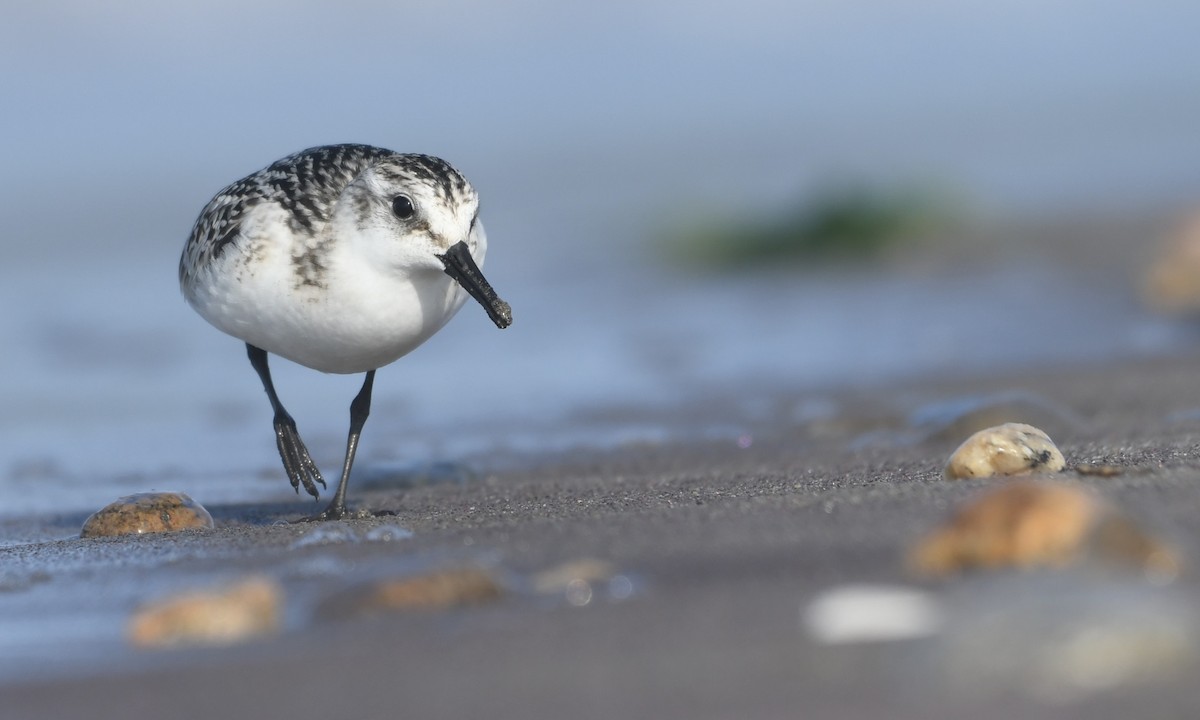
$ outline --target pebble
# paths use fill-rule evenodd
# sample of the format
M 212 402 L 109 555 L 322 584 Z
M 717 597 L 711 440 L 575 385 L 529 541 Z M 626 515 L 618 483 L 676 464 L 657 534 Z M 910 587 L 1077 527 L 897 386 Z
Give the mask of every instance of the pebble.
M 540 594 L 556 594 L 568 591 L 571 587 L 581 582 L 591 584 L 607 582 L 618 573 L 612 563 L 590 558 L 585 558 L 566 562 L 535 574 L 532 579 L 534 591 Z
M 912 639 L 932 635 L 939 631 L 943 622 L 943 613 L 937 600 L 932 594 L 916 588 L 886 585 L 843 585 L 826 590 L 814 598 L 801 613 L 801 625 L 807 635 L 818 643 L 831 645 L 868 642 L 886 642 Z
M 968 578 L 939 595 L 946 615 L 942 630 L 924 645 L 896 654 L 896 669 L 926 686 L 938 687 L 982 708 L 1017 694 L 1059 706 L 1090 699 L 1112 698 L 1114 693 L 1191 688 L 1200 662 L 1200 617 L 1188 593 L 1131 581 L 1125 577 L 1066 572 Z M 1094 712 L 1065 713 L 1073 717 L 1096 716 Z
M 1142 285 L 1142 294 L 1147 304 L 1163 313 L 1194 314 L 1200 311 L 1200 211 L 1182 221 L 1166 239 L 1152 264 L 1146 272 Z
M 225 645 L 276 632 L 280 625 L 283 591 L 275 581 L 262 577 L 250 577 L 223 589 L 181 593 L 142 607 L 133 615 L 128 628 L 128 638 L 133 645 L 145 648 L 155 648 L 194 645 Z
M 1169 582 L 1178 575 L 1181 563 L 1175 552 L 1143 530 L 1108 503 L 1087 489 L 1070 483 L 1051 483 L 1020 480 L 1002 486 L 966 503 L 947 524 L 919 541 L 909 554 L 910 566 L 920 574 L 938 576 L 975 568 L 992 569 L 1008 567 L 1025 568 L 1041 567 L 1060 568 L 1088 559 L 1110 566 L 1139 569 L 1155 582 Z
M 1126 470 L 1119 466 L 1104 464 L 1098 464 L 1084 463 L 1076 465 L 1074 469 L 1077 474 L 1085 476 L 1108 477 L 1115 477 L 1123 474 Z
M 146 492 L 121 497 L 90 516 L 83 525 L 80 536 L 84 538 L 170 532 L 201 528 L 210 529 L 214 527 L 213 519 L 206 509 L 184 493 L 164 492 Z
M 490 572 L 479 568 L 469 567 L 430 572 L 426 574 L 373 582 L 338 593 L 321 604 L 317 614 L 327 618 L 351 617 L 407 610 L 434 610 L 487 603 L 499 599 L 503 593 L 501 585 Z
M 570 605 L 577 607 L 588 606 L 596 597 L 604 597 L 612 601 L 627 600 L 634 592 L 633 580 L 628 576 L 619 572 L 614 564 L 590 557 L 566 562 L 537 573 L 531 579 L 532 589 L 540 595 L 559 595 Z
M 970 436 L 951 456 L 944 470 L 944 476 L 951 480 L 1002 475 L 1022 475 L 1034 473 L 1054 473 L 1062 471 L 1066 465 L 1064 457 L 1045 432 L 1030 425 L 1019 423 L 1007 423 L 982 430 Z

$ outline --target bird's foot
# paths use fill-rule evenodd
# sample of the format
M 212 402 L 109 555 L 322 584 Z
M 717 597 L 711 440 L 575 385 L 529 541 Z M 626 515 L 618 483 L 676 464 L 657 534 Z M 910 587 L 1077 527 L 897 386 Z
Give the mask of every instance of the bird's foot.
M 293 521 L 295 523 L 320 522 L 329 521 L 367 519 L 378 515 L 367 510 L 350 510 L 346 508 L 344 504 L 331 503 L 326 509 L 316 514 Z
M 277 440 L 277 446 L 291 485 L 298 494 L 301 484 L 306 492 L 315 498 L 319 498 L 320 494 L 316 486 L 318 484 L 325 488 L 326 484 L 300 436 L 294 422 L 289 422 L 290 418 L 281 420 L 277 419 L 274 424 Z

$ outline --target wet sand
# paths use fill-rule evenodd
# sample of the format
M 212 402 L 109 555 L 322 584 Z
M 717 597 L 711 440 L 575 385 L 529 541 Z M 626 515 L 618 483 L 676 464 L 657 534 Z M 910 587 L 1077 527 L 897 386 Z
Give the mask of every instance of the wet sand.
M 540 458 L 519 470 L 490 473 L 484 467 L 460 482 L 351 488 L 352 505 L 393 514 L 339 525 L 362 539 L 371 528 L 401 525 L 414 536 L 387 542 L 319 540 L 314 526 L 275 524 L 314 509 L 302 500 L 271 505 L 212 506 L 217 530 L 121 539 L 74 539 L 84 515 L 11 519 L 0 525 L 2 538 L 60 538 L 0 548 L 0 620 L 8 645 L 0 649 L 0 692 L 7 717 L 435 717 L 712 718 L 735 717 L 1109 717 L 1195 715 L 1200 699 L 1193 677 L 1200 666 L 1200 588 L 1194 570 L 1163 586 L 1134 574 L 1090 568 L 1052 573 L 981 573 L 937 582 L 913 578 L 903 566 L 903 552 L 962 500 L 997 481 L 948 482 L 941 467 L 964 431 L 928 408 L 969 397 L 1035 415 L 1059 445 L 1069 462 L 1116 465 L 1115 477 L 1065 475 L 1095 488 L 1150 530 L 1177 545 L 1193 569 L 1200 554 L 1200 356 L 906 383 L 891 387 L 819 394 L 834 410 L 812 420 L 783 412 L 812 399 L 804 394 L 779 397 L 779 416 L 765 420 L 751 440 L 633 446 Z M 277 636 L 223 648 L 136 651 L 123 637 L 131 612 L 142 603 L 177 591 L 218 585 L 249 574 L 266 574 L 285 589 L 284 630 Z M 818 644 L 801 623 L 802 611 L 817 593 L 845 583 L 896 583 L 928 589 L 946 612 L 943 631 L 924 639 L 830 646 Z M 356 583 L 467 565 L 486 567 L 506 588 L 500 600 L 474 606 L 358 617 L 321 614 L 322 603 Z M 1118 664 L 1081 677 L 1044 678 L 1037 658 L 1074 656 L 1055 643 L 1055 627 L 1093 616 L 1092 634 L 1111 639 L 1101 653 Z M 621 583 L 594 582 L 584 597 L 534 591 L 532 578 L 549 568 L 590 557 L 613 564 Z M 922 408 L 935 420 L 919 428 L 913 413 Z M 705 411 L 720 416 L 722 403 L 714 399 Z

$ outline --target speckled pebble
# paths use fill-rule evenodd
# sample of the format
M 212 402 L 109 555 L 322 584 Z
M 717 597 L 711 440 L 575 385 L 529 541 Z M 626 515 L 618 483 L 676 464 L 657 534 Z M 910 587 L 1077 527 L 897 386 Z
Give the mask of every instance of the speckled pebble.
M 485 603 L 497 600 L 503 593 L 501 585 L 490 572 L 477 568 L 460 568 L 433 572 L 421 575 L 374 582 L 338 593 L 321 604 L 317 614 L 327 618 L 350 617 L 392 611 L 415 610 L 432 610 Z
M 1065 466 L 1065 459 L 1060 451 L 1043 431 L 1035 427 L 1019 423 L 1007 423 L 980 431 L 969 437 L 951 456 L 944 470 L 945 477 L 951 480 L 1000 475 L 1022 475 L 1034 473 L 1054 473 L 1062 471 Z
M 282 590 L 273 580 L 260 577 L 252 577 L 220 590 L 182 593 L 145 606 L 136 611 L 128 626 L 128 638 L 133 645 L 146 648 L 194 645 L 226 645 L 277 631 L 282 613 Z
M 909 561 L 914 570 L 923 575 L 944 575 L 972 568 L 1033 567 L 1064 567 L 1088 558 L 1108 565 L 1143 570 L 1150 579 L 1169 581 L 1179 573 L 1180 561 L 1174 551 L 1146 533 L 1107 502 L 1085 488 L 1071 483 L 1050 483 L 1019 480 L 989 492 L 963 506 L 947 524 L 924 538 L 911 550 Z
M 93 514 L 85 521 L 80 534 L 82 538 L 169 532 L 201 528 L 213 528 L 214 524 L 211 516 L 205 508 L 183 493 L 159 492 L 146 492 L 122 497 Z

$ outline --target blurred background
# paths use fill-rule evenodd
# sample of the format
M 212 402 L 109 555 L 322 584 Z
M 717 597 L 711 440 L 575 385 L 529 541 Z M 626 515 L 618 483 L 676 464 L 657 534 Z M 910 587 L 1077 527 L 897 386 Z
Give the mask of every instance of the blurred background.
M 447 2 L 18 3 L 0 26 L 0 128 L 6 143 L 0 170 L 0 304 L 0 513 L 97 505 L 125 492 L 176 488 L 210 503 L 289 495 L 271 439 L 269 407 L 240 343 L 207 326 L 182 300 L 175 279 L 179 252 L 199 209 L 221 186 L 312 144 L 359 142 L 443 156 L 464 171 L 480 192 L 491 243 L 486 274 L 514 310 L 515 326 L 499 333 L 474 304 L 425 346 L 382 372 L 360 459 L 361 469 L 503 457 L 687 437 L 744 439 L 755 423 L 814 412 L 803 399 L 835 387 L 898 383 L 909 377 L 1178 352 L 1196 344 L 1191 330 L 1142 308 L 1136 281 L 1151 253 L 1200 193 L 1200 71 L 1192 61 L 1200 6 L 1188 0 L 957 3 L 946 0 L 689 3 L 667 0 L 599 4 Z M 341 459 L 349 402 L 362 379 L 326 376 L 275 361 L 279 390 L 328 475 Z

